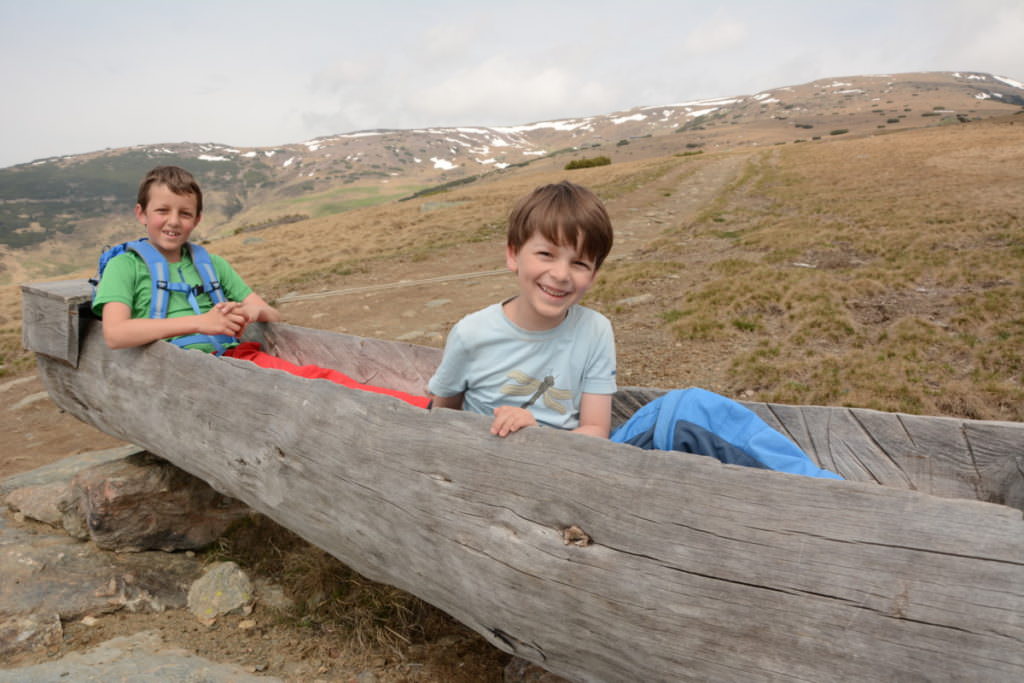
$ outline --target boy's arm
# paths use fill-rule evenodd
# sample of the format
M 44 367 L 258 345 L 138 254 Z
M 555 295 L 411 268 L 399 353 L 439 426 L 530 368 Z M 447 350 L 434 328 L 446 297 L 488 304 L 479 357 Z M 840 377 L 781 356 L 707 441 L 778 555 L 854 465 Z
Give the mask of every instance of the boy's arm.
M 612 396 L 608 394 L 592 394 L 584 393 L 581 397 L 579 426 L 571 431 L 601 438 L 608 439 L 610 433 Z M 524 428 L 537 425 L 536 418 L 529 410 L 515 406 L 498 406 L 494 412 L 494 417 L 490 430 L 492 434 L 503 437 Z
M 429 395 L 433 402 L 433 406 L 458 410 L 462 410 L 464 394 L 460 393 L 446 397 L 438 396 L 428 392 Z
M 572 431 L 606 439 L 610 436 L 612 398 L 612 394 L 595 394 L 583 393 L 581 397 L 580 410 L 580 425 Z
M 157 340 L 188 334 L 226 335 L 237 336 L 244 327 L 247 318 L 239 309 L 240 304 L 222 304 L 203 314 L 161 319 L 143 318 L 131 319 L 131 309 L 126 303 L 112 301 L 104 304 L 102 317 L 104 339 L 110 348 L 116 349 L 140 346 Z
M 246 317 L 248 322 L 279 322 L 281 319 L 281 314 L 261 297 L 254 292 L 248 295 L 241 303 L 241 311 Z

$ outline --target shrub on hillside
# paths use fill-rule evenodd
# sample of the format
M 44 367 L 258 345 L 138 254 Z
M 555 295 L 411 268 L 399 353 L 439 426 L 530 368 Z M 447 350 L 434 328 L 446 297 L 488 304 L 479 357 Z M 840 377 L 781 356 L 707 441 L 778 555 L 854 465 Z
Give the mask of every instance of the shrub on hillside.
M 565 170 L 570 170 L 607 165 L 611 165 L 611 160 L 606 156 L 597 156 L 599 157 L 586 158 L 573 160 L 566 164 Z

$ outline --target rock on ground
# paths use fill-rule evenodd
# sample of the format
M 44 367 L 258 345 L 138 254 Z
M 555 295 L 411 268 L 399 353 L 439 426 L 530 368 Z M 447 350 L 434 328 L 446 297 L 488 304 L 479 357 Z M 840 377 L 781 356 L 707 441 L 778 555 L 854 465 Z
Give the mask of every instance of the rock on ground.
M 209 620 L 220 616 L 237 612 L 244 612 L 250 609 L 253 601 L 253 588 L 249 577 L 233 562 L 219 562 L 210 566 L 201 578 L 192 583 L 188 593 L 188 608 L 200 620 Z
M 169 551 L 199 549 L 208 545 L 221 536 L 232 523 L 250 514 L 251 510 L 239 501 L 220 494 L 202 480 L 153 455 L 143 451 L 100 462 L 81 461 L 81 469 L 62 468 L 20 484 L 5 496 L 7 505 L 26 517 L 65 529 L 73 537 L 93 540 L 100 548 L 121 552 L 135 552 L 152 549 Z
M 281 682 L 279 678 L 253 675 L 237 665 L 215 663 L 183 650 L 164 646 L 159 636 L 151 632 L 142 632 L 131 636 L 112 639 L 86 652 L 70 654 L 58 661 L 48 662 L 16 669 L 0 670 L 0 683 L 52 683 L 56 681 L 131 681 L 135 683 L 267 683 Z

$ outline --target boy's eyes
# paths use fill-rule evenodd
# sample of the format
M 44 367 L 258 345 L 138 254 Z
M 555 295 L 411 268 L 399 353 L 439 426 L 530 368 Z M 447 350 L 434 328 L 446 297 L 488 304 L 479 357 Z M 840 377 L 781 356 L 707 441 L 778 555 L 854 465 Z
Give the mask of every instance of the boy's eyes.
M 534 252 L 537 257 L 547 260 L 554 259 L 556 255 L 551 251 L 543 249 L 539 249 Z M 580 267 L 589 270 L 593 270 L 593 263 L 587 260 L 578 259 L 571 262 L 574 267 Z
M 164 215 L 170 213 L 170 209 L 163 207 L 159 207 L 152 210 L 157 214 Z M 189 211 L 179 211 L 179 215 L 189 218 L 193 217 L 193 213 Z

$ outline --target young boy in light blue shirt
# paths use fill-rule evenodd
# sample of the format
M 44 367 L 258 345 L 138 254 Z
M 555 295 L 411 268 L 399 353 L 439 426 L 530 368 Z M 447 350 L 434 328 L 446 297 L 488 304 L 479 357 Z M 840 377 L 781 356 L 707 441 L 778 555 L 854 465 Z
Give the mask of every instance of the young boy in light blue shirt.
M 467 410 L 492 416 L 490 432 L 500 437 L 537 424 L 579 432 L 647 449 L 674 450 L 710 456 L 724 463 L 841 480 L 840 476 L 816 466 L 793 442 L 769 426 L 751 410 L 730 399 L 699 388 L 670 391 L 644 406 L 611 435 L 612 395 L 617 391 L 614 337 L 610 322 L 602 315 L 579 304 L 613 245 L 613 230 L 605 207 L 592 192 L 568 181 L 539 187 L 519 202 L 510 215 L 505 262 L 517 279 L 519 295 L 464 317 L 450 331 L 440 365 L 427 384 L 435 406 Z
M 609 438 L 611 423 L 611 398 L 617 389 L 614 338 L 610 322 L 598 312 L 578 305 L 612 246 L 614 233 L 606 209 L 593 192 L 567 181 L 539 187 L 519 202 L 510 215 L 505 263 L 516 276 L 520 294 L 465 317 L 450 331 L 441 363 L 427 385 L 436 406 L 467 410 L 493 416 L 491 433 L 501 436 L 538 424 Z

